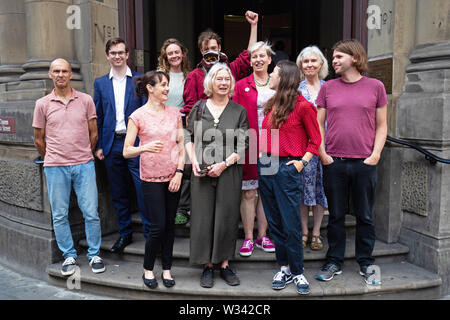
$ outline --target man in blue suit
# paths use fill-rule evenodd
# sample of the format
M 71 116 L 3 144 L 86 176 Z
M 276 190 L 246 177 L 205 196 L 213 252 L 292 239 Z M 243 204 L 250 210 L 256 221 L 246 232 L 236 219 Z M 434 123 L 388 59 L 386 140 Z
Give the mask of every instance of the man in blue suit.
M 128 159 L 123 158 L 123 146 L 127 128 L 128 118 L 134 111 L 145 103 L 134 95 L 133 77 L 142 75 L 131 71 L 126 62 L 130 54 L 126 44 L 121 38 L 112 38 L 106 44 L 106 55 L 111 67 L 110 73 L 96 79 L 94 83 L 94 100 L 98 117 L 97 121 L 99 138 L 95 154 L 98 159 L 104 160 L 113 200 L 120 236 L 111 249 L 112 252 L 121 253 L 126 246 L 132 242 L 132 233 L 130 203 L 130 174 L 135 186 L 139 212 L 143 223 L 144 235 L 148 235 L 150 224 L 146 217 L 147 211 L 141 188 L 141 184 L 139 168 L 139 157 Z M 140 143 L 137 138 L 135 146 Z

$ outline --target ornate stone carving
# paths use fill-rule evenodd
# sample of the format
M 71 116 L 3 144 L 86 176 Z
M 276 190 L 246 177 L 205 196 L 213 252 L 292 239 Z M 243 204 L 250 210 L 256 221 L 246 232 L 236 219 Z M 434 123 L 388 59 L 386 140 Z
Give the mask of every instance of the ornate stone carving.
M 421 216 L 428 216 L 428 167 L 424 164 L 413 162 L 404 162 L 402 165 L 401 186 L 402 184 L 401 203 L 402 210 L 420 215 Z

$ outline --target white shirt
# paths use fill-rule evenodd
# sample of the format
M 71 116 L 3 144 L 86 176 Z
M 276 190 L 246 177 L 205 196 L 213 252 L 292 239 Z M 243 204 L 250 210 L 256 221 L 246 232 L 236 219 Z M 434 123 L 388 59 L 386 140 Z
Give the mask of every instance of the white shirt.
M 115 132 L 126 133 L 125 114 L 125 110 L 124 110 L 126 86 L 127 82 L 127 77 L 132 77 L 131 69 L 127 65 L 127 71 L 125 76 L 121 79 L 117 78 L 113 73 L 112 68 L 109 74 L 109 79 L 112 79 L 114 95 L 115 100 L 116 118 L 116 125 Z
M 170 72 L 170 76 L 169 89 L 168 100 L 164 103 L 167 105 L 175 107 L 179 109 L 179 110 L 184 108 L 184 104 L 183 95 L 184 85 L 185 81 L 183 73 L 176 73 Z

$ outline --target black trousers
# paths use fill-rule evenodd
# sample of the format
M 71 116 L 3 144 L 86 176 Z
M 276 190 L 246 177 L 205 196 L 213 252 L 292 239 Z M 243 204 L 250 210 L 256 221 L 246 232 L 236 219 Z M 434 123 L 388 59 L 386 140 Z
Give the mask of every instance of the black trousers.
M 147 214 L 147 219 L 151 222 L 150 234 L 146 241 L 144 261 L 144 269 L 149 270 L 153 270 L 156 256 L 161 250 L 162 270 L 170 270 L 172 265 L 173 250 L 175 225 L 174 221 L 180 195 L 180 191 L 173 193 L 168 190 L 169 182 L 148 182 L 142 181 L 142 189 L 145 201 L 148 209 Z
M 372 254 L 376 238 L 372 214 L 372 211 L 375 198 L 375 191 L 377 180 L 377 166 L 372 166 L 364 164 L 362 159 L 345 160 L 341 158 L 337 158 L 333 157 L 334 161 L 332 164 L 323 166 L 324 172 L 324 187 L 326 196 L 328 200 L 329 220 L 327 228 L 329 248 L 327 254 L 327 262 L 331 262 L 343 266 L 346 242 L 345 216 L 348 211 L 348 207 L 349 191 L 352 195 L 352 202 L 356 219 L 355 257 L 360 266 L 371 265 L 375 261 Z

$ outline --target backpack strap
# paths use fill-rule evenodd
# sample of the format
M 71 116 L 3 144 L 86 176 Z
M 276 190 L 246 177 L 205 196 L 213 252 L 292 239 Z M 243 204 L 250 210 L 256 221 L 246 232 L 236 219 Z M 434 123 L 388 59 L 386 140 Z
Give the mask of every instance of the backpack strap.
M 202 100 L 200 104 L 198 109 L 197 110 L 196 119 L 197 121 L 201 120 L 201 118 L 206 106 L 206 100 Z

